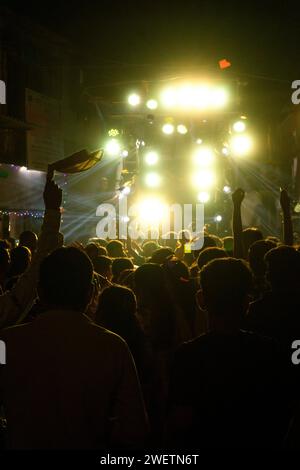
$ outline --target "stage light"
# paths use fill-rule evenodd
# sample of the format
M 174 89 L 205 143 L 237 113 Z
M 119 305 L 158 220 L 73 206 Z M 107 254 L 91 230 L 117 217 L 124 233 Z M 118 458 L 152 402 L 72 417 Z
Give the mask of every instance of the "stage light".
M 129 95 L 128 99 L 128 103 L 132 106 L 136 106 L 140 104 L 141 100 L 140 96 L 135 93 L 134 93 L 130 95 Z
M 21 172 L 27 172 L 27 167 L 25 166 L 21 166 L 20 169 Z
M 155 173 L 148 173 L 145 178 L 145 182 L 147 186 L 152 187 L 157 187 L 159 186 L 161 182 L 161 178 L 159 174 Z
M 108 132 L 109 137 L 115 137 L 119 135 L 119 130 L 117 129 L 110 129 Z
M 222 220 L 222 216 L 221 215 L 217 215 L 214 217 L 214 221 L 217 222 L 221 222 Z
M 158 154 L 154 151 L 149 151 L 145 156 L 145 162 L 149 165 L 155 165 L 158 161 Z
M 153 99 L 149 99 L 146 104 L 147 108 L 151 110 L 153 110 L 157 109 L 158 105 L 157 101 Z
M 215 176 L 213 172 L 208 170 L 202 170 L 192 175 L 192 181 L 194 185 L 198 188 L 202 189 L 206 189 L 212 186 L 215 182 Z
M 232 191 L 231 190 L 230 186 L 226 185 L 223 187 L 223 192 L 227 194 L 228 194 Z
M 170 88 L 165 90 L 164 90 L 161 95 L 161 99 L 163 106 L 168 107 L 166 108 L 174 107 L 176 104 L 176 94 L 174 89 Z
M 177 92 L 177 105 L 183 108 L 189 108 L 193 107 L 194 103 L 194 90 L 192 86 L 183 86 L 178 89 Z
M 233 130 L 236 132 L 241 133 L 239 132 L 244 132 L 246 128 L 246 126 L 245 122 L 241 121 L 236 121 L 233 125 Z
M 193 106 L 199 109 L 204 109 L 208 107 L 209 103 L 209 88 L 206 86 L 200 86 L 195 88 L 193 100 Z
M 167 206 L 160 199 L 154 198 L 150 198 L 142 201 L 138 204 L 138 217 L 141 222 L 145 224 L 153 224 L 161 222 L 166 214 L 167 210 Z
M 122 153 L 122 157 L 126 158 L 128 156 L 129 152 L 127 150 L 123 150 Z
M 197 165 L 203 166 L 207 166 L 211 165 L 214 159 L 214 155 L 212 149 L 211 149 L 207 147 L 204 147 L 197 150 L 194 155 L 194 160 Z
M 122 189 L 122 193 L 125 195 L 126 195 L 130 194 L 131 190 L 132 189 L 128 186 L 126 186 Z
M 174 125 L 170 123 L 167 123 L 163 125 L 162 129 L 163 133 L 168 134 L 166 135 L 170 135 L 173 134 L 174 130 Z
M 209 102 L 210 106 L 215 107 L 222 107 L 226 104 L 227 104 L 228 99 L 228 95 L 226 91 L 223 89 L 215 89 L 210 92 L 210 97 Z
M 197 144 L 200 145 L 204 142 L 203 141 L 201 138 L 198 138 L 196 141 Z
M 210 199 L 210 194 L 207 192 L 203 191 L 198 194 L 198 198 L 199 202 L 204 203 L 208 202 Z
M 241 156 L 246 154 L 250 151 L 252 146 L 252 142 L 248 135 L 237 135 L 239 136 L 234 136 L 231 141 L 231 147 L 234 153 Z
M 120 155 L 121 148 L 119 142 L 115 139 L 111 139 L 111 140 L 107 142 L 105 149 L 108 154 L 112 156 L 117 156 L 119 153 Z
M 179 124 L 177 127 L 177 132 L 180 134 L 185 135 L 188 131 L 187 127 L 183 124 Z
M 229 149 L 227 148 L 229 147 L 224 146 L 221 151 L 223 155 L 228 156 L 230 153 Z

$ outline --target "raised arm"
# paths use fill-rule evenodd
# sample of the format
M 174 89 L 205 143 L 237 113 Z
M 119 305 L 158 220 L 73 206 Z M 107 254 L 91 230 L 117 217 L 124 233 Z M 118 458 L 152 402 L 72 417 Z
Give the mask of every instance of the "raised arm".
M 36 289 L 39 267 L 42 260 L 47 254 L 59 246 L 59 231 L 61 215 L 60 208 L 62 197 L 62 191 L 53 181 L 48 179 L 46 183 L 43 195 L 45 206 L 45 212 L 37 249 L 29 268 L 20 278 L 11 291 L 0 296 L 0 329 L 15 324 L 22 318 L 27 309 L 32 303 L 36 296 Z
M 233 209 L 233 214 L 232 225 L 234 244 L 234 257 L 239 258 L 244 258 L 245 256 L 243 246 L 242 231 L 241 206 L 243 199 L 244 201 L 245 194 L 244 189 L 239 188 L 234 191 L 232 195 Z
M 282 209 L 282 213 L 283 221 L 282 219 L 283 227 L 283 240 L 285 245 L 293 245 L 293 227 L 290 208 L 290 198 L 286 190 L 285 189 L 281 189 L 280 196 L 280 204 Z

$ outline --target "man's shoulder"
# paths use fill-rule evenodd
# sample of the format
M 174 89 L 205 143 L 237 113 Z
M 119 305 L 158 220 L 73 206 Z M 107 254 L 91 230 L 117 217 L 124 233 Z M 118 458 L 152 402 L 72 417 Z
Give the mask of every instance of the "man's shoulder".
M 89 327 L 91 331 L 96 336 L 100 338 L 105 341 L 109 342 L 121 348 L 127 347 L 127 345 L 124 339 L 117 334 L 98 325 L 92 322 L 90 322 Z

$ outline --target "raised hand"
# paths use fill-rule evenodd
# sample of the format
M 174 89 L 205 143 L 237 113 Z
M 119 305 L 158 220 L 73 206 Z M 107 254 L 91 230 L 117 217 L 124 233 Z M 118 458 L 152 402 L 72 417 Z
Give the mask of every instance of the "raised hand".
M 234 205 L 241 205 L 241 204 L 244 199 L 245 195 L 245 191 L 243 189 L 239 188 L 237 188 L 232 194 L 232 201 Z
M 59 210 L 62 202 L 62 191 L 54 181 L 47 178 L 45 188 L 43 193 L 43 197 L 45 205 L 45 209 L 50 209 Z
M 281 189 L 280 192 L 280 204 L 283 212 L 286 211 L 288 211 L 290 208 L 290 203 L 291 201 L 289 196 L 286 190 L 285 189 Z

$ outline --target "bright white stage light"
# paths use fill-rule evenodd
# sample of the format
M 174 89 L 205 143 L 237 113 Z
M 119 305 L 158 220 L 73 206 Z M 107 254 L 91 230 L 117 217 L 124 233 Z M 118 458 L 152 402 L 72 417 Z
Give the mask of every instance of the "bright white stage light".
M 246 127 L 246 125 L 244 121 L 236 121 L 233 125 L 233 130 L 236 132 L 240 133 L 245 131 Z
M 213 150 L 207 147 L 202 147 L 196 151 L 194 155 L 194 160 L 197 165 L 202 166 L 208 166 L 212 164 L 214 159 L 214 155 Z
M 128 156 L 129 152 L 127 150 L 123 150 L 122 153 L 122 157 L 126 158 Z
M 209 102 L 210 106 L 215 107 L 217 108 L 222 107 L 227 104 L 228 100 L 228 96 L 227 92 L 223 89 L 215 89 L 210 92 L 210 97 Z
M 180 87 L 177 91 L 177 105 L 182 108 L 189 108 L 193 107 L 194 103 L 194 88 L 191 86 L 187 85 Z
M 151 224 L 158 223 L 162 221 L 167 212 L 167 208 L 166 204 L 161 201 L 160 199 L 156 198 L 150 198 L 141 201 L 138 205 L 138 216 L 139 220 L 143 223 Z
M 187 127 L 183 124 L 179 124 L 177 127 L 177 132 L 180 134 L 185 135 L 188 131 Z
M 201 138 L 198 138 L 196 141 L 197 144 L 200 145 L 204 142 L 203 141 Z
M 157 109 L 158 105 L 157 101 L 154 99 L 149 99 L 146 104 L 147 108 L 151 110 L 153 110 Z
M 214 218 L 215 222 L 221 222 L 222 220 L 222 216 L 220 215 L 216 215 Z
M 161 101 L 164 107 L 169 108 L 174 107 L 176 104 L 176 94 L 174 89 L 170 88 L 165 90 L 164 90 L 161 95 Z
M 192 175 L 192 181 L 194 186 L 201 189 L 206 189 L 212 187 L 215 182 L 215 175 L 212 171 L 206 170 L 202 170 Z
M 210 194 L 207 192 L 203 191 L 198 194 L 198 198 L 199 202 L 204 203 L 208 202 L 210 199 Z
M 132 95 L 129 95 L 128 99 L 128 103 L 132 106 L 136 106 L 140 104 L 141 100 L 140 96 L 138 94 L 134 93 L 130 94 Z
M 231 140 L 231 147 L 233 152 L 237 155 L 238 155 L 242 156 L 246 154 L 251 150 L 252 146 L 252 140 L 246 135 L 236 135 L 238 136 L 234 136 Z
M 157 187 L 159 186 L 161 182 L 161 178 L 159 174 L 155 173 L 148 173 L 145 178 L 145 182 L 147 186 L 152 187 Z
M 120 154 L 121 148 L 119 143 L 116 139 L 112 139 L 107 142 L 105 149 L 108 154 L 112 156 L 116 156 Z
M 174 125 L 170 123 L 167 123 L 163 125 L 162 129 L 163 133 L 168 134 L 166 135 L 170 135 L 173 134 L 174 130 Z
M 155 165 L 158 161 L 158 156 L 157 152 L 153 151 L 149 151 L 145 156 L 145 162 L 149 165 Z
M 230 186 L 226 185 L 223 187 L 223 192 L 227 194 L 228 194 L 232 191 L 231 190 Z
M 195 107 L 198 109 L 203 109 L 208 108 L 210 95 L 209 94 L 209 88 L 206 86 L 199 86 L 195 88 L 194 92 L 193 107 Z

